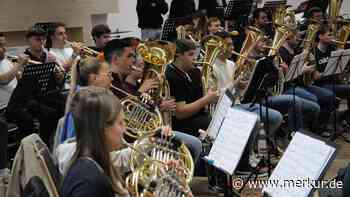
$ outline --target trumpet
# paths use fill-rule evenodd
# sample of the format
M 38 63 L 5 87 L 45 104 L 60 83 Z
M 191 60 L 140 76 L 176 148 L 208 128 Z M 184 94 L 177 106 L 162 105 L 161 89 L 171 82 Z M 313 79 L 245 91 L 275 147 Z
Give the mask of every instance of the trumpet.
M 84 54 L 88 56 L 94 57 L 98 57 L 101 53 L 90 48 L 86 46 L 82 46 L 81 49 L 83 53 Z M 65 43 L 71 46 L 75 45 L 74 44 L 74 42 L 72 42 L 65 40 Z
M 10 60 L 13 61 L 18 61 L 19 57 L 18 56 L 10 55 L 5 56 Z M 32 60 L 28 60 L 28 63 L 31 64 L 44 64 L 41 62 Z

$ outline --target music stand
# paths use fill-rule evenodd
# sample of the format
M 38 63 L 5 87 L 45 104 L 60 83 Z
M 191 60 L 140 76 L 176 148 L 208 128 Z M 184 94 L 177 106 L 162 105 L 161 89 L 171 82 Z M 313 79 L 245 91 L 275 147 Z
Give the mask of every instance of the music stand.
M 188 18 L 182 17 L 178 17 L 180 18 L 170 18 L 166 19 L 162 27 L 161 37 L 160 41 L 161 40 L 171 41 L 176 40 L 177 36 L 176 27 L 176 25 L 182 21 L 186 20 Z
M 37 96 L 42 97 L 42 96 L 46 96 L 49 92 L 49 86 L 48 88 L 50 78 L 53 76 L 54 72 L 53 72 L 56 65 L 55 61 L 50 63 L 26 65 L 23 72 L 22 79 L 20 79 L 24 81 L 29 79 L 30 78 L 35 79 L 37 82 L 39 86 L 39 92 Z
M 233 29 L 244 29 L 242 28 L 248 25 L 248 18 L 251 11 L 253 5 L 253 1 L 251 0 L 230 0 L 224 12 L 224 20 L 232 20 L 236 22 L 235 25 L 237 26 Z
M 335 89 L 336 81 L 335 76 L 339 74 L 343 73 L 350 59 L 350 49 L 346 50 L 340 50 L 334 51 L 331 53 L 331 57 L 329 58 L 328 63 L 323 73 L 322 72 L 322 77 L 333 76 L 332 81 L 332 90 L 335 95 Z M 334 131 L 330 139 L 333 141 L 339 137 L 340 136 L 345 139 L 346 142 L 350 143 L 350 140 L 341 134 L 337 134 L 337 119 L 335 111 L 336 111 L 336 96 L 333 97 L 334 115 L 334 120 L 333 124 L 334 127 Z

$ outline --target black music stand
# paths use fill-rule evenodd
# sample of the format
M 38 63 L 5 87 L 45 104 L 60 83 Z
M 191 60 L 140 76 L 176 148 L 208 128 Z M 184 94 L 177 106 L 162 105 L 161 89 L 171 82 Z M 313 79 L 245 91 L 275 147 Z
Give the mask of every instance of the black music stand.
M 39 91 L 37 96 L 39 97 L 39 98 L 47 95 L 50 93 L 49 84 L 50 79 L 54 76 L 54 71 L 56 64 L 57 63 L 52 62 L 50 63 L 39 64 L 27 65 L 25 66 L 21 81 L 25 81 L 29 79 L 33 79 L 38 83 L 39 87 Z
M 228 20 L 228 21 L 232 20 L 236 22 L 235 25 L 237 26 L 233 28 L 235 29 L 242 29 L 248 25 L 248 19 L 253 5 L 253 1 L 251 0 L 230 0 L 224 12 L 224 20 Z
M 297 82 L 295 80 L 302 74 L 302 70 L 305 60 L 306 57 L 304 53 L 302 53 L 295 56 L 294 57 L 290 64 L 288 72 L 286 74 L 285 82 L 290 82 L 293 92 L 293 107 L 295 126 L 296 124 L 296 118 L 297 120 L 296 113 L 296 94 L 295 90 L 297 86 Z M 295 128 L 294 128 L 295 130 L 297 129 Z
M 350 56 L 349 50 L 340 50 L 336 51 L 333 51 L 324 72 L 322 74 L 323 77 L 332 76 L 332 90 L 335 95 L 335 89 L 336 81 L 335 76 L 340 74 L 343 73 L 348 62 L 344 62 L 344 58 L 346 58 Z M 333 98 L 334 114 L 334 123 L 333 121 L 334 130 L 332 135 L 330 139 L 333 141 L 337 139 L 338 137 L 342 137 L 347 143 L 350 143 L 350 140 L 344 136 L 340 133 L 337 133 L 337 126 L 336 105 L 336 94 Z
M 166 19 L 163 25 L 161 35 L 161 39 L 159 40 L 172 41 L 173 41 L 177 39 L 177 37 L 176 26 L 182 21 L 186 20 L 188 18 L 182 18 L 178 17 L 180 18 L 170 18 Z

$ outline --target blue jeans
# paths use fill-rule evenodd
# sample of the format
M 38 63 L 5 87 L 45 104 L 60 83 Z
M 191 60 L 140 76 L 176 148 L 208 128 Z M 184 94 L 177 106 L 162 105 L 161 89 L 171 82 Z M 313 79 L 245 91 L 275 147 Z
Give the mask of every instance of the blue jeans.
M 176 131 L 174 131 L 175 137 L 177 139 L 183 142 L 188 148 L 191 153 L 191 154 L 193 158 L 195 164 L 196 162 L 200 156 L 200 155 L 202 151 L 202 144 L 200 140 L 196 137 L 182 132 Z
M 318 104 L 319 104 L 321 108 L 320 122 L 321 124 L 324 123 L 324 124 L 328 122 L 331 112 L 335 109 L 334 102 L 333 100 L 335 95 L 333 92 L 325 88 L 320 87 L 312 85 L 313 86 L 308 86 L 303 88 L 317 97 Z
M 161 33 L 161 29 L 142 29 L 141 32 L 141 36 L 142 40 L 156 40 L 160 39 Z
M 309 123 L 310 121 L 311 127 L 318 123 L 314 121 L 318 119 L 320 111 L 320 107 L 317 103 L 301 98 L 297 96 L 287 95 L 282 95 L 278 96 L 272 96 L 268 97 L 268 106 L 276 110 L 277 110 L 283 114 L 288 114 L 288 124 L 289 130 L 298 130 L 302 128 L 305 128 L 303 123 Z M 304 116 L 302 116 L 305 115 L 305 119 Z
M 301 98 L 303 103 L 302 102 L 303 107 L 302 108 L 304 116 L 304 122 L 311 130 L 315 130 L 319 127 L 318 126 L 319 121 L 318 121 L 321 109 L 318 103 L 318 98 L 313 94 L 301 87 L 296 87 L 295 89 L 291 88 L 287 89 L 284 94 L 289 95 L 293 95 L 293 90 L 295 93 L 295 95 Z
M 335 93 L 337 97 L 339 97 L 343 99 L 347 99 L 348 103 L 348 108 L 349 110 L 350 100 L 350 85 L 348 84 L 335 84 L 334 87 L 334 93 Z M 327 84 L 322 86 L 323 87 L 333 92 L 333 85 L 331 84 Z

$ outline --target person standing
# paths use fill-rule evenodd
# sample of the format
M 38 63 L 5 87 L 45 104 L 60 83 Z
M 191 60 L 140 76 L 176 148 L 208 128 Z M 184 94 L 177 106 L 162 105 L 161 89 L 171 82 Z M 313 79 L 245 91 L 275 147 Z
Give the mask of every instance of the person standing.
M 139 23 L 138 24 L 139 28 L 141 28 L 141 34 L 142 40 L 146 40 L 149 39 L 153 40 L 160 39 L 161 32 L 161 28 L 163 23 L 163 17 L 162 15 L 166 14 L 168 11 L 168 4 L 164 1 L 166 0 L 137 0 L 137 4 L 136 9 Z

